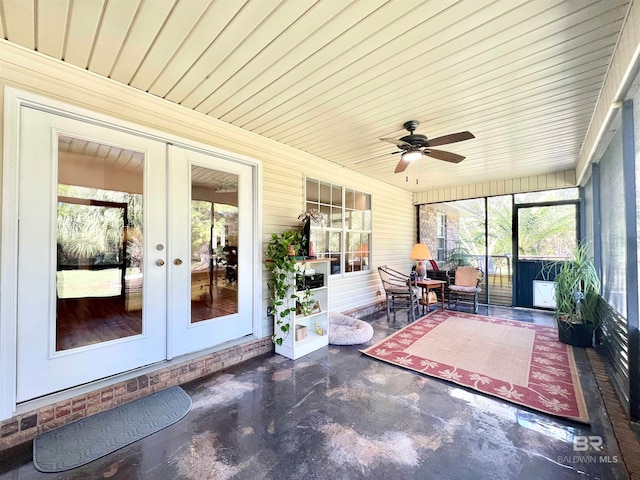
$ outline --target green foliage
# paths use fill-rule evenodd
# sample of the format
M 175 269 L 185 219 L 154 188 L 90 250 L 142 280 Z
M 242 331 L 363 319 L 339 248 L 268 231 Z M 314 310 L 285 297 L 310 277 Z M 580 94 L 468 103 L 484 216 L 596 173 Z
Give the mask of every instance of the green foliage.
M 317 305 L 317 302 L 314 297 L 309 288 L 306 288 L 303 296 L 298 299 L 299 313 L 300 313 L 306 316 L 312 314 Z
M 585 244 L 578 244 L 574 250 L 571 260 L 554 262 L 546 266 L 543 273 L 546 278 L 550 278 L 550 274 L 555 271 L 556 318 L 561 318 L 570 323 L 588 323 L 596 326 L 600 323 L 596 312 L 596 308 L 601 284 L 595 267 Z
M 125 227 L 132 227 L 127 230 L 127 258 L 129 266 L 141 268 L 142 248 L 142 213 L 143 209 L 142 196 L 138 195 L 69 185 L 58 185 L 58 194 L 62 197 L 82 198 L 127 204 L 127 225 L 124 224 L 124 208 L 110 207 L 59 202 L 57 209 L 57 227 L 58 261 L 65 264 L 84 263 L 122 263 L 122 247 L 124 240 Z
M 447 269 L 453 270 L 459 267 L 464 266 L 472 266 L 472 263 L 470 259 L 470 255 L 467 249 L 463 247 L 460 241 L 455 248 L 447 251 L 446 263 Z
M 485 243 L 489 254 L 504 254 L 512 251 L 512 199 L 509 195 L 488 198 L 486 213 L 483 199 L 461 200 L 450 203 L 465 213 L 459 217 L 459 235 L 460 245 L 469 253 L 476 255 L 485 255 Z M 567 257 L 575 246 L 575 208 L 570 205 L 558 207 L 541 206 L 520 209 L 518 214 L 519 224 L 519 256 Z M 531 202 L 547 200 L 539 191 L 531 197 Z M 485 215 L 489 222 L 488 238 L 485 239 Z M 557 192 L 549 192 L 549 200 L 557 199 Z M 567 198 L 572 198 L 567 191 Z
M 191 200 L 191 224 L 192 254 L 208 254 L 211 247 L 217 255 L 222 255 L 222 246 L 216 246 L 227 226 L 227 233 L 229 236 L 226 241 L 228 245 L 234 245 L 237 240 L 233 235 L 237 235 L 238 211 L 238 207 L 202 200 Z M 210 245 L 212 238 L 212 229 L 214 233 L 213 238 L 216 244 Z
M 208 253 L 210 248 L 213 207 L 212 203 L 208 201 L 191 200 L 191 237 L 192 245 L 191 249 L 192 253 Z
M 545 206 L 533 207 L 519 210 L 519 255 L 523 257 L 527 256 L 550 257 L 568 257 L 573 251 L 575 247 L 575 208 L 572 204 L 563 206 Z
M 300 231 L 291 230 L 279 234 L 272 234 L 271 239 L 267 246 L 265 265 L 268 270 L 272 272 L 272 278 L 269 284 L 271 296 L 271 304 L 275 320 L 274 333 L 272 337 L 273 342 L 280 346 L 290 332 L 289 314 L 295 313 L 297 296 L 290 291 L 295 283 L 296 267 L 296 257 L 289 255 L 290 244 L 296 252 L 302 248 L 303 236 Z M 292 302 L 285 302 L 289 298 Z

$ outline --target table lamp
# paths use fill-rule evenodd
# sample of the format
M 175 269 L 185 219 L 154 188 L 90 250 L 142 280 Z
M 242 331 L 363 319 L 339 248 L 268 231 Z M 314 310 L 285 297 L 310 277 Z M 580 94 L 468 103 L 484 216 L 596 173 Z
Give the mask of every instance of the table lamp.
M 416 273 L 419 280 L 423 280 L 425 275 L 426 271 L 423 260 L 431 259 L 431 255 L 428 246 L 425 244 L 420 243 L 416 243 L 413 247 L 410 255 L 410 259 L 414 260 L 418 260 L 418 264 L 416 269 Z

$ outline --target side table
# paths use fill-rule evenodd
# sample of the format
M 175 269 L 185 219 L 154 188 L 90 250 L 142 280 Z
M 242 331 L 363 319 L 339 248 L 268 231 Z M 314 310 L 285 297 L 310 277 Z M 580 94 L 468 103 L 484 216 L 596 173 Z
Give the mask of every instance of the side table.
M 423 298 L 428 298 L 428 293 L 430 290 L 440 288 L 441 310 L 445 310 L 445 304 L 444 287 L 447 282 L 442 280 L 435 280 L 430 279 L 426 280 L 420 280 L 416 281 L 415 285 L 422 288 L 423 292 Z M 428 305 L 421 301 L 421 303 L 423 306 L 423 314 L 427 308 L 428 310 Z

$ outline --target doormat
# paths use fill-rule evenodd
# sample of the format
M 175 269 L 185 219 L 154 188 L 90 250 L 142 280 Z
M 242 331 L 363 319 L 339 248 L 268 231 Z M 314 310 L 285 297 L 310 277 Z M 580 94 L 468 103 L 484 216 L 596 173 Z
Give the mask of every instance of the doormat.
M 192 400 L 178 385 L 154 394 L 74 422 L 36 437 L 33 446 L 33 464 L 39 471 L 48 473 L 65 471 L 86 464 L 162 429 L 178 421 L 190 411 Z
M 444 311 L 434 313 L 408 325 L 375 345 L 361 351 L 370 356 L 397 366 L 461 385 L 492 396 L 539 411 L 585 423 L 590 423 L 576 366 L 572 347 L 557 341 L 558 334 L 555 328 L 516 321 L 463 313 Z

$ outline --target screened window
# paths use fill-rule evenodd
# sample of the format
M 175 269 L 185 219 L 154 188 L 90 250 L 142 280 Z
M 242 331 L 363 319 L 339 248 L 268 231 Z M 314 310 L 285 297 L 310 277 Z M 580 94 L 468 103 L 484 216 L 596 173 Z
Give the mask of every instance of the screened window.
M 549 190 L 514 194 L 514 201 L 516 204 L 529 203 L 541 203 L 565 200 L 577 200 L 579 197 L 579 190 L 576 188 L 562 188 L 564 189 Z
M 621 129 L 617 130 L 600 162 L 600 201 L 601 221 L 600 226 L 602 265 L 602 279 L 603 290 L 602 294 L 609 304 L 623 316 L 627 317 L 626 291 L 627 280 L 626 247 L 626 226 L 624 221 L 626 209 L 623 191 L 624 180 L 623 173 L 622 136 Z
M 436 257 L 438 261 L 444 261 L 446 258 L 446 214 L 442 213 L 438 213 L 437 216 L 437 257 Z
M 531 206 L 518 209 L 518 223 L 519 227 L 518 234 L 518 255 L 521 260 L 565 260 L 571 258 L 577 244 L 577 204 L 559 205 L 543 205 L 537 206 Z
M 331 264 L 331 273 L 336 274 L 366 270 L 370 270 L 370 265 L 372 228 L 371 195 L 363 192 L 330 183 L 308 178 L 306 182 L 306 203 L 305 207 L 307 211 L 315 209 L 324 214 L 322 221 L 311 224 L 311 238 L 312 250 L 317 257 L 335 259 Z
M 503 195 L 420 205 L 420 241 L 429 244 L 433 257 L 442 262 L 441 269 L 452 269 L 462 265 L 477 266 L 485 272 L 480 298 L 490 304 L 529 306 L 530 296 L 513 297 L 513 292 L 533 292 L 532 279 L 538 274 L 524 265 L 522 272 L 533 272 L 534 277 L 518 277 L 519 284 L 513 289 L 514 273 L 519 264 L 514 263 L 514 257 L 528 264 L 550 260 L 557 260 L 569 257 L 577 243 L 578 208 L 579 188 Z M 518 232 L 517 244 L 519 256 L 514 253 L 514 231 Z M 517 214 L 514 222 L 514 200 Z

